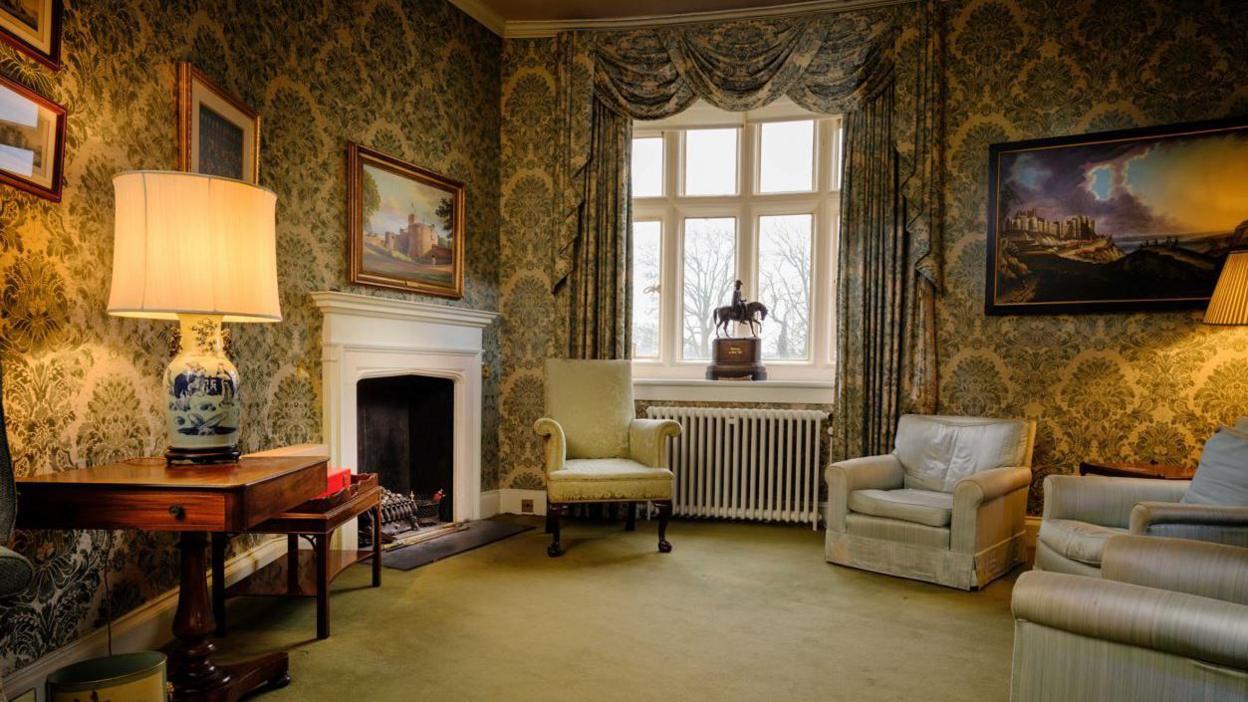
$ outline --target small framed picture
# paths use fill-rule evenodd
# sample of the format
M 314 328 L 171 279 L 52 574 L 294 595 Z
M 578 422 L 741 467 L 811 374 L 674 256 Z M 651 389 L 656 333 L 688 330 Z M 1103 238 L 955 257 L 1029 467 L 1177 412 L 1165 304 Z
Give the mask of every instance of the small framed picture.
M 61 43 L 63 4 L 62 0 L 0 0 L 0 39 L 54 71 L 61 69 Z
M 41 96 L 22 85 L 0 76 L 0 181 L 57 203 L 61 198 L 66 116 L 65 108 Z
M 225 91 L 190 63 L 182 62 L 179 66 L 179 170 L 231 178 L 259 184 L 260 115 L 236 97 Z
M 349 277 L 351 283 L 385 287 L 456 299 L 463 298 L 464 264 L 465 185 L 461 182 L 356 144 L 350 144 L 348 150 Z

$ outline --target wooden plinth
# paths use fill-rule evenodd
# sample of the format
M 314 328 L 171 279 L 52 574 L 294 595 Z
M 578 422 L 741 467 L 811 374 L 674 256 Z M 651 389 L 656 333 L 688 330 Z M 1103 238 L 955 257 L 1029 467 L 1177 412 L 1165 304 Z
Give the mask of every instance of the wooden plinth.
M 745 338 L 718 338 L 713 340 L 712 363 L 708 366 L 705 377 L 710 380 L 732 379 L 765 380 L 768 374 L 761 361 L 761 339 L 754 337 Z

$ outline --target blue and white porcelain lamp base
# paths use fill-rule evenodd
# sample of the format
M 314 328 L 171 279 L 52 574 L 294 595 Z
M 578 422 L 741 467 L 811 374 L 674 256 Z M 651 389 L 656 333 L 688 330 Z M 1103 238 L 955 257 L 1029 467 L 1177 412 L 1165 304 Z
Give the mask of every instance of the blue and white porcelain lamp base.
M 168 463 L 212 464 L 236 462 L 241 454 L 238 444 L 241 407 L 238 395 L 239 379 L 238 371 L 224 353 L 221 315 L 179 314 L 180 332 L 180 349 L 167 368 L 164 381 L 166 399 L 169 446 L 165 455 Z

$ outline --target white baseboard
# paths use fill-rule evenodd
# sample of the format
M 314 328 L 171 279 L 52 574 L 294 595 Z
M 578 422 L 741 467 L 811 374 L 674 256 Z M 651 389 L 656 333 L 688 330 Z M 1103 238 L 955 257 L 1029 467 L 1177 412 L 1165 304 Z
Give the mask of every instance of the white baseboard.
M 157 649 L 171 639 L 171 629 L 177 605 L 178 589 L 174 588 L 117 619 L 113 623 L 113 653 L 121 653 Z M 29 665 L 12 673 L 3 682 L 3 690 L 10 700 L 34 688 L 38 702 L 44 702 L 43 682 L 47 675 L 64 666 L 82 660 L 107 655 L 107 629 L 100 628 L 40 658 Z M 286 539 L 278 536 L 228 561 L 225 570 L 227 584 L 232 584 L 258 570 L 284 554 L 286 550 Z
M 482 491 L 480 495 L 480 519 L 486 519 L 499 513 L 500 497 L 498 489 L 493 490 Z
M 546 490 L 526 489 L 505 488 L 499 490 L 499 513 L 516 514 L 525 514 L 546 515 Z M 532 499 L 532 509 L 526 512 L 524 502 Z

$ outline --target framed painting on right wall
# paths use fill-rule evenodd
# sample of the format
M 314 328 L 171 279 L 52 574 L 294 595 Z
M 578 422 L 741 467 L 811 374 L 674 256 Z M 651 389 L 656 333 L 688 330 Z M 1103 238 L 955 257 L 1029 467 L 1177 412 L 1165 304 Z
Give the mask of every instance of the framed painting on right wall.
M 989 185 L 985 311 L 991 315 L 1194 309 L 1207 304 L 1228 251 L 1248 245 L 1248 118 L 1232 119 L 995 144 L 989 148 Z

